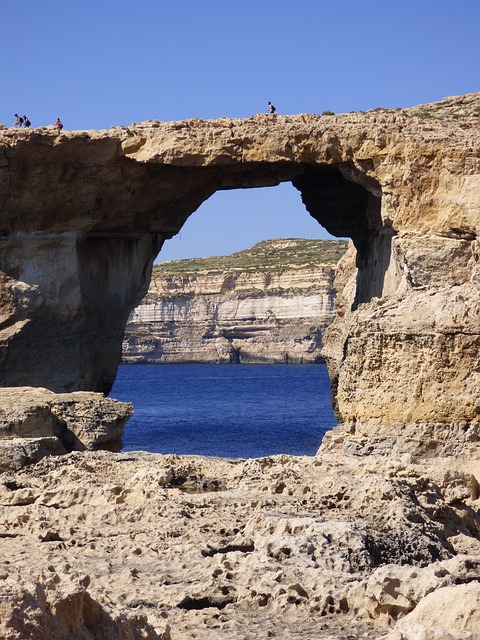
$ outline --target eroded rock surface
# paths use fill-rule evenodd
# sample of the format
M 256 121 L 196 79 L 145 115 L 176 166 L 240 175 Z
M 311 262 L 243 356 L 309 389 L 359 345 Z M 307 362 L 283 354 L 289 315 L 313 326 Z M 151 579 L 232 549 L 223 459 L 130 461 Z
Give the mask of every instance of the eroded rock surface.
M 44 460 L 17 473 L 0 475 L 0 601 L 6 614 L 0 617 L 0 635 L 6 640 L 48 638 L 68 638 L 68 616 L 81 638 L 99 637 L 103 623 L 113 638 L 126 637 L 221 640 L 269 638 L 312 640 L 371 638 L 414 638 L 408 630 L 421 628 L 423 634 L 448 628 L 480 635 L 476 604 L 480 577 L 480 526 L 478 485 L 474 477 L 458 468 L 455 457 L 420 465 L 374 457 L 366 461 L 326 453 L 315 458 L 279 456 L 248 461 L 139 453 L 84 452 Z M 429 601 L 439 602 L 444 613 L 435 620 Z M 131 627 L 142 629 L 145 635 L 121 635 Z

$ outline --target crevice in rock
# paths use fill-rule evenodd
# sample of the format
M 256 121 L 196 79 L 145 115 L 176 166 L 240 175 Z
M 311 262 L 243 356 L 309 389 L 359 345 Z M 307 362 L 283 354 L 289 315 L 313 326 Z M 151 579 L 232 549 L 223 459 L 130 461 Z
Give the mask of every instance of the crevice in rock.
M 213 478 L 198 478 L 195 476 L 185 477 L 187 476 L 175 476 L 168 485 L 172 488 L 177 488 L 187 493 L 203 493 L 220 491 L 226 489 L 226 484 L 224 480 Z
M 185 596 L 177 606 L 177 608 L 188 610 L 200 610 L 208 608 L 216 608 L 220 610 L 224 609 L 229 604 L 236 602 L 236 598 L 230 597 L 220 598 L 216 598 L 212 596 L 208 596 L 200 598 L 193 598 L 189 596 Z
M 212 557 L 217 554 L 224 554 L 237 551 L 243 553 L 249 553 L 254 552 L 255 548 L 253 543 L 248 543 L 243 545 L 233 544 L 228 545 L 221 547 L 214 548 L 209 546 L 209 548 L 201 551 L 202 556 L 207 557 Z
M 10 481 L 7 481 L 3 482 L 3 486 L 10 491 L 16 491 L 22 489 L 27 488 L 27 485 L 20 484 L 18 483 L 14 480 Z

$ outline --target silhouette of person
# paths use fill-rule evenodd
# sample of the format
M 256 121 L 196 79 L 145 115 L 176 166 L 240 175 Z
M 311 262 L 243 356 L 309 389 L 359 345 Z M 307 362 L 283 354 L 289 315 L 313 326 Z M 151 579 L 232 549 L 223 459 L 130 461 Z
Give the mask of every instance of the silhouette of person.
M 28 119 L 26 115 L 24 115 L 23 118 L 23 127 L 25 128 L 29 128 L 31 124 L 30 120 Z
M 269 113 L 273 113 L 272 114 L 276 112 L 276 109 L 274 105 L 269 101 L 268 104 L 268 109 Z
M 21 127 L 23 123 L 23 118 L 18 115 L 19 114 L 14 114 L 16 118 L 16 120 L 14 124 L 14 127 Z
M 59 118 L 57 118 L 55 125 L 56 128 L 59 133 L 63 129 L 63 125 Z

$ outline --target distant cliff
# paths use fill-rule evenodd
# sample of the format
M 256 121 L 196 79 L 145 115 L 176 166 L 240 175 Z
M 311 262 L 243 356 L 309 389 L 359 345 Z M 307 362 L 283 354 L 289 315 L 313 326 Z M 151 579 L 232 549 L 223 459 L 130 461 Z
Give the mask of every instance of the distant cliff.
M 336 265 L 347 247 L 344 241 L 284 239 L 264 241 L 247 250 L 228 256 L 167 262 L 155 266 L 147 296 L 130 316 L 123 346 L 123 361 L 131 363 L 199 362 L 210 363 L 313 363 L 322 361 L 320 353 L 323 332 L 333 318 L 335 293 L 333 287 Z

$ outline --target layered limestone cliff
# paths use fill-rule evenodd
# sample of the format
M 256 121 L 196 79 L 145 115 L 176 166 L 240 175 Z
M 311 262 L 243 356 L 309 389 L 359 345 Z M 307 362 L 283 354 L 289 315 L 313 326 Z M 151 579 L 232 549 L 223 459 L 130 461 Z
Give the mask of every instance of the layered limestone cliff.
M 126 362 L 160 363 L 169 362 L 244 363 L 313 363 L 321 361 L 322 334 L 333 318 L 335 293 L 333 286 L 335 267 L 346 248 L 345 242 L 286 239 L 261 242 L 250 249 L 225 257 L 170 262 L 155 266 L 148 294 L 130 316 L 123 347 L 123 357 Z

